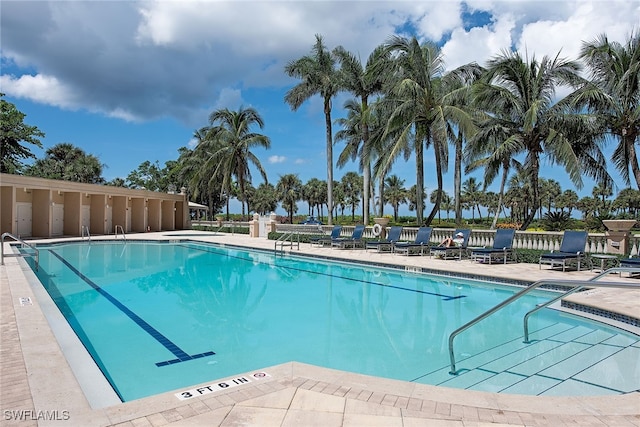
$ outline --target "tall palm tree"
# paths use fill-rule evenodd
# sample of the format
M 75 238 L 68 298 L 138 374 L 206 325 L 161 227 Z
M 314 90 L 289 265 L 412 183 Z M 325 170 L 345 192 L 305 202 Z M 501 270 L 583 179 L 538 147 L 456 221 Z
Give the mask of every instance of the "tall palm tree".
M 576 94 L 575 101 L 578 105 L 585 106 L 601 120 L 603 130 L 619 141 L 611 157 L 616 168 L 621 174 L 626 184 L 630 184 L 630 168 L 639 190 L 640 188 L 640 169 L 636 147 L 640 142 L 640 72 L 640 30 L 635 33 L 631 34 L 625 45 L 608 40 L 605 34 L 592 41 L 583 44 L 580 57 L 590 71 L 590 82 Z
M 289 223 L 293 223 L 293 215 L 297 210 L 297 201 L 301 199 L 302 193 L 302 183 L 296 174 L 287 174 L 280 177 L 280 178 L 276 185 L 276 191 L 278 198 L 282 203 L 283 207 L 288 214 L 289 218 Z
M 221 197 L 223 191 L 228 197 L 232 194 L 233 178 L 237 181 L 242 208 L 242 215 L 245 216 L 245 204 L 241 201 L 249 199 L 245 194 L 246 185 L 251 182 L 250 163 L 260 172 L 265 183 L 268 182 L 267 175 L 258 158 L 251 150 L 256 147 L 270 148 L 270 140 L 267 136 L 250 131 L 252 127 L 256 125 L 262 129 L 264 125 L 263 119 L 254 108 L 246 108 L 240 107 L 236 112 L 225 108 L 212 112 L 209 118 L 210 124 L 205 139 L 205 143 L 196 148 L 205 160 L 198 174 L 199 178 L 209 177 L 209 183 L 218 180 L 221 184 Z
M 481 186 L 474 177 L 469 177 L 462 185 L 461 199 L 465 201 L 469 206 L 472 212 L 472 223 L 475 219 L 475 209 L 477 208 L 479 215 L 480 219 L 482 219 L 480 208 L 480 204 L 482 195 Z
M 499 112 L 493 112 L 478 123 L 478 132 L 469 140 L 464 149 L 464 157 L 466 165 L 465 172 L 470 172 L 482 167 L 484 171 L 483 177 L 485 189 L 492 184 L 496 177 L 501 174 L 497 205 L 491 228 L 496 229 L 499 214 L 503 207 L 507 181 L 511 168 L 521 168 L 520 162 L 512 157 L 516 148 L 512 145 L 516 142 L 509 138 L 508 128 L 501 123 L 508 118 L 500 119 Z
M 356 117 L 357 122 L 350 125 L 352 130 L 350 139 L 339 137 L 346 140 L 347 144 L 345 148 L 351 155 L 352 160 L 359 158 L 360 162 L 359 167 L 363 174 L 363 220 L 366 225 L 369 221 L 371 168 L 369 156 L 364 155 L 363 147 L 369 143 L 370 127 L 370 120 L 371 116 L 369 102 L 370 97 L 381 92 L 385 78 L 384 74 L 389 68 L 389 53 L 383 46 L 378 46 L 369 56 L 364 67 L 360 59 L 339 45 L 333 52 L 340 64 L 339 76 L 342 89 L 350 92 L 359 99 L 359 109 L 354 106 L 344 108 L 360 112 Z M 354 116 L 350 119 L 353 123 Z M 358 101 L 351 101 L 355 104 Z M 339 138 L 337 133 L 336 140 Z
M 606 161 L 597 144 L 592 124 L 587 118 L 573 113 L 567 99 L 555 100 L 556 86 L 565 85 L 576 88 L 584 82 L 579 75 L 580 68 L 577 62 L 545 56 L 539 63 L 534 57 L 529 63 L 519 53 L 507 51 L 489 61 L 486 75 L 474 87 L 475 98 L 480 108 L 489 113 L 496 113 L 491 120 L 500 122 L 507 137 L 503 143 L 510 148 L 511 157 L 524 155 L 523 167 L 533 192 L 533 201 L 522 225 L 522 229 L 526 229 L 534 218 L 539 202 L 538 180 L 540 169 L 540 159 L 543 154 L 552 162 L 563 166 L 576 187 L 582 188 L 582 174 L 593 177 L 597 182 L 612 181 L 605 167 Z
M 340 84 L 336 67 L 336 60 L 330 51 L 326 48 L 320 35 L 316 35 L 316 42 L 313 46 L 311 54 L 290 62 L 285 67 L 285 71 L 288 75 L 302 80 L 302 82 L 290 89 L 285 95 L 284 101 L 295 111 L 307 100 L 315 95 L 320 95 L 323 100 L 323 110 L 325 115 L 326 135 L 327 170 L 327 202 L 329 207 L 328 218 L 329 225 L 333 224 L 333 142 L 331 112 L 331 99 L 336 95 L 340 88 Z
M 399 205 L 407 203 L 406 190 L 404 187 L 405 180 L 402 179 L 396 175 L 389 175 L 385 180 L 385 190 L 384 194 L 385 200 L 388 203 L 393 207 L 394 215 L 394 221 L 398 220 Z
M 448 163 L 448 140 L 451 120 L 465 134 L 472 134 L 474 126 L 471 115 L 463 108 L 459 107 L 449 92 L 461 89 L 459 85 L 454 84 L 454 80 L 467 73 L 466 66 L 445 75 L 445 68 L 442 54 L 439 46 L 428 42 L 421 45 L 415 36 L 411 39 L 395 36 L 387 42 L 386 47 L 395 57 L 394 83 L 387 97 L 394 106 L 387 128 L 399 133 L 388 153 L 388 162 L 392 162 L 410 143 L 415 154 L 416 166 L 416 198 L 420 198 L 424 193 L 424 149 L 432 146 L 434 153 L 438 194 L 436 203 L 425 223 L 430 223 L 439 210 L 443 185 L 443 175 Z M 423 203 L 417 203 L 417 223 L 423 223 Z

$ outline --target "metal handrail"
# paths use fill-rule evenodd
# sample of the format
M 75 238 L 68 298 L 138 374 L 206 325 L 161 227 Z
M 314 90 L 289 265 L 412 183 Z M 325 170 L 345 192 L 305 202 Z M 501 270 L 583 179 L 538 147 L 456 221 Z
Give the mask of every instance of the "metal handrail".
M 554 298 L 545 304 L 539 305 L 524 316 L 524 326 L 525 342 L 528 342 L 528 327 L 527 322 L 531 314 L 577 291 L 586 287 L 627 288 L 640 288 L 640 283 L 618 282 L 595 282 L 600 278 L 608 274 L 618 272 L 640 272 L 640 268 L 620 267 L 614 267 L 588 280 L 557 280 L 547 279 L 539 280 L 497 305 L 463 325 L 452 332 L 449 337 L 449 352 L 451 369 L 450 374 L 457 375 L 453 346 L 454 338 L 459 334 L 463 332 L 519 298 L 541 286 L 550 284 L 572 286 L 570 290 Z
M 289 241 L 290 243 L 286 245 L 292 248 L 296 242 L 299 251 L 300 243 L 300 237 L 299 232 L 295 231 L 291 231 L 293 232 L 286 233 L 281 236 L 275 240 L 274 245 L 274 253 L 278 254 L 277 253 L 277 247 L 279 243 L 281 252 L 285 252 L 284 251 L 285 242 Z M 294 234 L 297 238 L 297 242 L 292 241 Z
M 90 233 L 89 228 L 88 226 L 82 225 L 81 230 L 81 236 L 82 240 L 84 240 L 85 234 L 85 229 L 86 231 L 86 235 L 89 241 L 91 241 L 91 237 Z
M 120 230 L 123 237 L 123 239 L 126 243 L 126 236 L 123 227 L 120 225 L 115 225 L 114 230 L 115 237 L 113 238 L 117 239 L 118 235 L 118 230 Z
M 29 256 L 33 257 L 34 255 L 28 253 L 6 254 L 4 252 L 4 245 L 5 237 L 9 237 L 19 242 L 24 246 L 27 246 L 35 252 L 35 267 L 36 271 L 38 271 L 39 265 L 39 250 L 35 246 L 30 244 L 26 242 L 20 238 L 8 232 L 6 232 L 1 235 L 0 242 L 0 265 L 4 265 L 4 257 L 20 257 Z

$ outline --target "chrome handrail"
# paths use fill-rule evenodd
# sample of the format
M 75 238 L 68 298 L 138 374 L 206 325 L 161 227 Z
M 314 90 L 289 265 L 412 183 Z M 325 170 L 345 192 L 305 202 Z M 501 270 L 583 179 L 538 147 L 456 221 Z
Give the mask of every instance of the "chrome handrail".
M 85 229 L 86 231 L 86 235 L 90 243 L 91 239 L 91 237 L 90 233 L 89 228 L 88 226 L 82 225 L 81 230 L 81 239 L 84 240 L 85 234 Z
M 524 317 L 524 326 L 525 342 L 528 342 L 528 326 L 527 324 L 529 316 L 540 309 L 549 305 L 583 288 L 588 287 L 625 288 L 640 288 L 640 283 L 618 282 L 595 282 L 600 278 L 608 274 L 618 272 L 640 272 L 640 268 L 620 267 L 614 267 L 588 280 L 559 280 L 545 279 L 537 281 L 499 304 L 490 309 L 458 328 L 451 333 L 449 337 L 449 352 L 451 369 L 450 374 L 457 375 L 453 346 L 454 338 L 459 334 L 463 332 L 487 317 L 528 293 L 544 285 L 559 285 L 572 286 L 570 290 L 566 292 L 546 303 L 538 306 L 529 312 Z
M 277 254 L 277 247 L 280 243 L 280 251 L 284 253 L 284 248 L 286 241 L 290 242 L 285 246 L 290 246 L 293 250 L 294 242 L 297 246 L 298 251 L 300 247 L 300 234 L 296 231 L 291 231 L 293 232 L 286 233 L 281 236 L 275 240 L 274 245 L 274 253 Z M 295 243 L 293 240 L 293 236 L 297 236 L 297 240 Z
M 30 244 L 26 242 L 20 238 L 8 232 L 6 232 L 1 235 L 0 242 L 0 265 L 4 265 L 4 257 L 15 257 L 34 256 L 33 254 L 26 253 L 8 254 L 4 254 L 4 245 L 5 237 L 9 237 L 16 241 L 20 242 L 23 246 L 27 246 L 35 252 L 35 266 L 35 270 L 38 271 L 39 265 L 39 250 L 35 246 Z
M 124 242 L 126 242 L 126 236 L 123 227 L 120 225 L 115 225 L 114 229 L 115 237 L 113 238 L 117 239 L 118 235 L 118 230 L 120 230 L 123 238 Z

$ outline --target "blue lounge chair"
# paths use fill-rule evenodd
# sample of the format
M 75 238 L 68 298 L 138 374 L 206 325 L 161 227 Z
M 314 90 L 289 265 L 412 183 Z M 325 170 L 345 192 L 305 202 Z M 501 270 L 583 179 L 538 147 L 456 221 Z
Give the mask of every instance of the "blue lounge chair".
M 459 233 L 463 233 L 463 241 L 460 245 L 452 246 L 447 247 L 439 245 L 431 248 L 430 254 L 437 256 L 444 259 L 448 259 L 452 258 L 461 260 L 464 254 L 467 254 L 467 247 L 471 231 L 470 229 L 456 229 L 453 234 L 453 237 Z
M 621 259 L 620 262 L 620 267 L 633 268 L 637 270 L 629 271 L 629 277 L 634 276 L 632 275 L 640 274 L 640 259 L 639 255 L 634 257 L 630 257 Z
M 423 255 L 426 248 L 427 251 L 430 247 L 430 241 L 433 228 L 431 227 L 420 227 L 413 242 L 398 242 L 394 244 L 393 251 L 400 254 L 405 254 L 408 256 L 412 254 L 418 254 Z
M 337 247 L 342 249 L 350 247 L 355 248 L 358 246 L 363 247 L 363 242 L 362 238 L 365 227 L 364 225 L 356 225 L 354 229 L 350 238 L 340 238 L 336 239 L 331 242 L 331 248 Z
M 637 257 L 634 257 L 624 258 L 620 260 L 620 266 L 623 267 L 629 267 L 633 268 L 636 267 L 640 267 L 640 257 L 635 256 Z
M 367 241 L 365 244 L 365 249 L 377 249 L 378 252 L 385 251 L 389 251 L 389 252 L 393 250 L 394 243 L 398 241 L 402 232 L 403 226 L 391 226 L 386 239 L 385 240 L 371 241 Z
M 513 256 L 512 248 L 515 235 L 515 229 L 498 229 L 495 234 L 493 246 L 488 248 L 474 248 L 471 252 L 471 259 L 474 261 L 482 261 L 491 264 L 493 259 L 502 259 L 505 265 L 509 256 Z
M 310 241 L 312 245 L 315 244 L 319 246 L 327 246 L 331 244 L 335 240 L 339 238 L 342 230 L 342 225 L 335 225 L 332 230 L 329 236 L 325 235 L 317 237 L 311 237 Z
M 568 262 L 577 262 L 577 270 L 580 271 L 580 267 L 585 255 L 585 251 L 588 235 L 587 231 L 578 231 L 566 230 L 564 233 L 559 251 L 555 252 L 554 251 L 541 255 L 539 262 L 539 269 L 543 263 L 550 264 L 552 269 L 556 265 L 561 265 L 564 273 Z

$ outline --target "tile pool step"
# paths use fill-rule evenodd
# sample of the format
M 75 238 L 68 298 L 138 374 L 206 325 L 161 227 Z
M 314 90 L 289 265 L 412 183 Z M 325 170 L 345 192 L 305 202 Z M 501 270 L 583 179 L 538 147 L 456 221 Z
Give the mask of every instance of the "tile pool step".
M 530 344 L 523 344 L 520 338 L 461 360 L 457 363 L 458 375 L 449 374 L 450 367 L 446 366 L 418 378 L 414 382 L 483 391 L 536 395 L 603 395 L 636 392 L 640 383 L 640 341 L 607 331 L 593 331 L 580 326 L 572 328 L 559 328 L 556 324 L 532 333 L 533 339 Z

